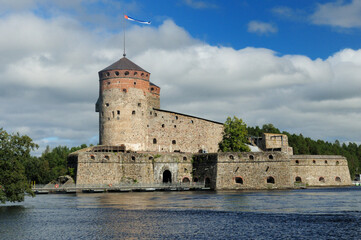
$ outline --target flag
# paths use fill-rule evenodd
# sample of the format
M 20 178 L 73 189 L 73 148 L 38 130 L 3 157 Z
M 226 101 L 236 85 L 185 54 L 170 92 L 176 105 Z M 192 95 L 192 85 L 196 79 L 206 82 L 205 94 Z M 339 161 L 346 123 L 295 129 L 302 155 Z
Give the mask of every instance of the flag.
M 124 18 L 128 20 L 133 21 L 140 23 L 147 24 L 151 24 L 151 22 L 150 21 L 146 21 L 138 20 L 126 15 L 124 15 Z

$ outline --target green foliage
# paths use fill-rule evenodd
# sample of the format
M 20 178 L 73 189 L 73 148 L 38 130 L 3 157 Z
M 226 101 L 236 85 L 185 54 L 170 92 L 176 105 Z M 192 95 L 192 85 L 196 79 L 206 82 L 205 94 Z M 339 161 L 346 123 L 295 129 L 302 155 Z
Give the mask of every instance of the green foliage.
M 337 140 L 333 143 L 326 142 L 322 140 L 314 140 L 308 137 L 305 137 L 301 134 L 291 134 L 285 131 L 281 133 L 288 135 L 289 146 L 293 147 L 293 153 L 296 155 L 340 155 L 346 157 L 348 162 L 349 170 L 352 178 L 354 178 L 355 174 L 361 174 L 361 145 L 358 145 L 355 143 L 342 144 Z M 262 135 L 262 133 L 280 133 L 280 130 L 276 128 L 271 124 L 264 124 L 261 130 L 258 126 L 254 127 L 248 127 L 247 129 L 250 136 L 256 136 L 258 137 Z
M 249 147 L 245 144 L 248 142 L 247 137 L 247 127 L 245 123 L 240 119 L 234 116 L 233 119 L 229 117 L 227 119 L 224 125 L 224 129 L 222 141 L 219 144 L 219 150 L 223 152 L 241 152 L 250 151 Z
M 30 185 L 26 177 L 25 173 L 25 169 L 23 163 L 31 160 L 30 151 L 38 147 L 35 143 L 33 143 L 31 138 L 25 135 L 20 137 L 19 133 L 13 134 L 8 134 L 4 129 L 0 128 L 0 198 L 0 202 L 3 203 L 7 201 L 14 202 L 19 201 L 24 201 L 24 197 L 26 193 L 27 193 L 33 196 L 34 194 L 31 189 Z

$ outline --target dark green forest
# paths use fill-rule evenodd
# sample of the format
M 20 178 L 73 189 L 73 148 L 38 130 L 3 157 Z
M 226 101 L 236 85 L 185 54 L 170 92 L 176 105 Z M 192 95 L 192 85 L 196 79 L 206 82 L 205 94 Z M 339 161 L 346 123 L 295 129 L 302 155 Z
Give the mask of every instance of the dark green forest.
M 361 174 L 361 145 L 358 145 L 355 143 L 342 144 L 337 140 L 333 143 L 321 140 L 314 140 L 308 137 L 305 137 L 301 134 L 292 134 L 285 131 L 282 132 L 272 124 L 264 124 L 261 129 L 259 126 L 253 127 L 247 127 L 248 135 L 257 137 L 262 135 L 262 133 L 278 133 L 287 134 L 289 142 L 289 146 L 293 147 L 294 155 L 341 155 L 347 158 L 350 172 L 352 179 L 354 178 L 355 174 Z

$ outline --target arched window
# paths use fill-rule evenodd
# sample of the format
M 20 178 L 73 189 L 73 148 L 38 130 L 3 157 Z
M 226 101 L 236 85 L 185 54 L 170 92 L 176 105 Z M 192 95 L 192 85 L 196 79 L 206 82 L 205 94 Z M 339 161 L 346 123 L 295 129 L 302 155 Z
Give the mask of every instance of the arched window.
M 106 154 L 104 158 L 108 160 L 109 160 L 109 156 L 107 155 Z
M 187 157 L 184 156 L 183 159 L 185 162 L 187 159 Z
M 336 177 L 335 180 L 337 182 L 341 182 L 341 178 L 340 177 Z
M 133 109 L 132 114 L 133 115 L 137 114 L 136 113 Z
M 325 181 L 324 177 L 320 177 L 319 180 L 319 182 L 325 183 Z
M 172 143 L 173 145 L 176 144 L 176 140 L 172 140 Z
M 95 156 L 93 155 L 91 155 L 91 159 L 94 160 L 95 158 Z
M 131 158 L 134 162 L 136 158 L 135 157 L 135 156 L 132 156 Z
M 193 177 L 193 182 L 198 182 L 199 181 L 197 177 L 195 177 L 194 179 Z
M 129 75 L 129 71 L 127 71 L 123 74 L 125 75 Z
M 295 179 L 295 182 L 299 183 L 303 182 L 302 181 L 301 177 L 297 176 Z
M 267 183 L 274 184 L 275 183 L 275 179 L 271 176 L 270 175 L 267 179 Z
M 229 159 L 234 160 L 234 156 L 233 155 L 229 155 Z
M 249 155 L 249 159 L 252 160 L 254 160 L 254 156 L 253 155 Z
M 268 158 L 272 160 L 274 158 L 273 155 L 269 155 L 269 157 Z
M 153 139 L 153 144 L 156 144 L 157 142 L 156 138 Z
M 243 184 L 243 180 L 242 177 L 235 177 L 235 182 L 239 184 Z
M 296 160 L 295 163 L 298 164 L 299 164 L 299 160 Z
M 184 177 L 182 181 L 184 183 L 190 183 L 190 181 L 188 177 Z
M 209 177 L 205 178 L 205 187 L 210 187 L 211 181 Z

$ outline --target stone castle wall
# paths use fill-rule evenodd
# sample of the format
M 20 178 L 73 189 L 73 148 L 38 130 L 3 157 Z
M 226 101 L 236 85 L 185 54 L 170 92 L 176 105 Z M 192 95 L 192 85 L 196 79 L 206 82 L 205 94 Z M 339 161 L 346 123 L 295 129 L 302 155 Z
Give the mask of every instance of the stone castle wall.
M 76 165 L 76 184 L 106 184 L 129 183 L 142 183 L 147 184 L 162 183 L 165 171 L 170 171 L 172 183 L 183 182 L 186 178 L 190 181 L 202 183 L 214 190 L 241 189 L 279 189 L 292 188 L 299 185 L 306 186 L 346 186 L 351 185 L 350 177 L 346 159 L 340 156 L 290 156 L 286 154 L 273 152 L 249 153 L 221 153 L 199 154 L 171 153 L 159 153 L 155 152 L 137 153 L 91 152 L 76 153 L 77 158 Z M 324 177 L 324 181 L 320 181 L 320 177 Z
M 295 155 L 290 157 L 290 165 L 291 179 L 294 181 L 300 180 L 308 186 L 338 186 L 351 185 L 351 179 L 346 158 L 341 156 L 317 155 Z

